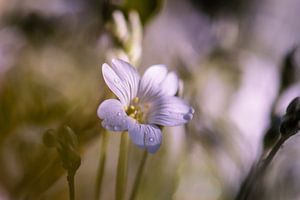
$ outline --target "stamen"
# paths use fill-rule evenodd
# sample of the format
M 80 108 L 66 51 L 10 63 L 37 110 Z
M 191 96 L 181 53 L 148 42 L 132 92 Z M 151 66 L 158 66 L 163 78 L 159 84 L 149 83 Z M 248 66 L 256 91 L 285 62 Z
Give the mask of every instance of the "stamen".
M 133 103 L 137 104 L 139 102 L 139 98 L 138 97 L 134 97 L 136 98 L 133 98 Z

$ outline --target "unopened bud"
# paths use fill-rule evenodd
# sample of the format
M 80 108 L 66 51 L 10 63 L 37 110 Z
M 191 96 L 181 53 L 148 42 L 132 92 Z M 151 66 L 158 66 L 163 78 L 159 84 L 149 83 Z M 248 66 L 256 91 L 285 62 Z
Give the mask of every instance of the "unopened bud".
M 283 117 L 281 122 L 280 129 L 281 134 L 285 137 L 289 137 L 297 133 L 300 129 L 300 97 L 297 97 L 291 101 L 287 108 L 286 113 Z

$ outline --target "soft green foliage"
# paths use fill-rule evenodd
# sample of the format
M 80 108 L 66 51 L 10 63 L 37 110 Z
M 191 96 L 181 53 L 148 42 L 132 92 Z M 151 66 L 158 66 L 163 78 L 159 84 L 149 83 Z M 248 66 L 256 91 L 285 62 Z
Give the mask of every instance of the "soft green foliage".
M 139 12 L 141 17 L 142 22 L 145 23 L 148 21 L 158 12 L 162 5 L 163 1 L 164 0 L 148 0 L 144 1 L 134 0 L 125 0 L 124 7 L 128 10 L 135 10 Z
M 59 154 L 63 164 L 64 169 L 68 171 L 69 173 L 74 174 L 76 174 L 75 173 L 79 167 L 81 162 L 80 156 L 77 151 L 78 151 L 79 146 L 78 145 L 78 140 L 76 135 L 70 127 L 66 126 L 60 128 L 57 132 L 53 130 L 49 130 L 44 133 L 43 140 L 45 145 L 49 147 L 55 147 Z

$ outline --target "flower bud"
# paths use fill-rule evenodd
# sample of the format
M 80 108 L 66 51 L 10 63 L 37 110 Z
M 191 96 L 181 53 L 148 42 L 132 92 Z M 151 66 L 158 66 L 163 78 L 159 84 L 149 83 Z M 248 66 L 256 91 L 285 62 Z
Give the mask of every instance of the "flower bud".
M 300 97 L 297 97 L 291 101 L 286 110 L 286 114 L 283 116 L 280 127 L 280 131 L 283 137 L 289 137 L 295 134 L 299 131 L 300 127 Z

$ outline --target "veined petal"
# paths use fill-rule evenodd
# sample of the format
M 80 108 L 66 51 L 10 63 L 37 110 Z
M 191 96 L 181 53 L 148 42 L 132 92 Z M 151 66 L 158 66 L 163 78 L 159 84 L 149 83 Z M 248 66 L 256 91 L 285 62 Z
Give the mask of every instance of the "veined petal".
M 119 101 L 115 99 L 110 99 L 103 101 L 98 108 L 97 112 L 98 118 L 103 119 L 102 124 L 103 127 L 111 131 L 124 131 L 128 129 L 129 119 L 129 118 L 124 110 L 123 106 L 120 101 Z
M 162 91 L 160 89 L 161 85 L 159 85 L 163 82 L 167 75 L 167 69 L 165 65 L 153 65 L 146 70 L 142 78 L 141 79 L 138 92 L 138 96 L 142 101 L 146 101 L 156 96 Z
M 135 97 L 137 96 L 138 87 L 139 85 L 140 77 L 136 69 L 131 65 L 127 62 L 124 61 L 120 59 L 112 59 L 112 67 L 116 73 L 124 83 L 125 87 L 126 90 L 129 91 L 129 100 L 131 100 Z
M 104 79 L 109 88 L 113 91 L 120 100 L 123 105 L 129 105 L 131 99 L 133 99 L 137 94 L 138 87 L 140 78 L 135 68 L 133 67 L 128 63 L 119 59 L 113 59 L 112 61 L 112 65 L 111 67 L 107 64 L 106 63 L 102 65 L 102 71 Z
M 161 96 L 152 103 L 152 106 L 148 116 L 148 123 L 153 124 L 155 124 L 165 126 L 176 126 L 181 125 L 186 123 L 193 118 L 194 109 L 191 107 L 179 97 L 171 96 Z
M 129 133 L 130 137 L 134 144 L 135 144 L 141 148 L 145 149 L 146 148 L 149 153 L 154 153 L 160 148 L 162 141 L 162 137 L 161 130 L 155 125 L 140 124 L 137 122 L 132 120 L 129 126 Z
M 129 92 L 126 88 L 126 87 L 122 80 L 108 64 L 104 63 L 102 66 L 102 72 L 104 80 L 110 89 L 120 100 L 123 105 L 128 105 L 129 101 L 130 101 Z
M 161 89 L 163 94 L 173 96 L 177 93 L 179 85 L 179 81 L 178 76 L 173 72 L 169 72 L 171 73 L 168 73 L 166 77 L 162 83 L 161 85 Z

